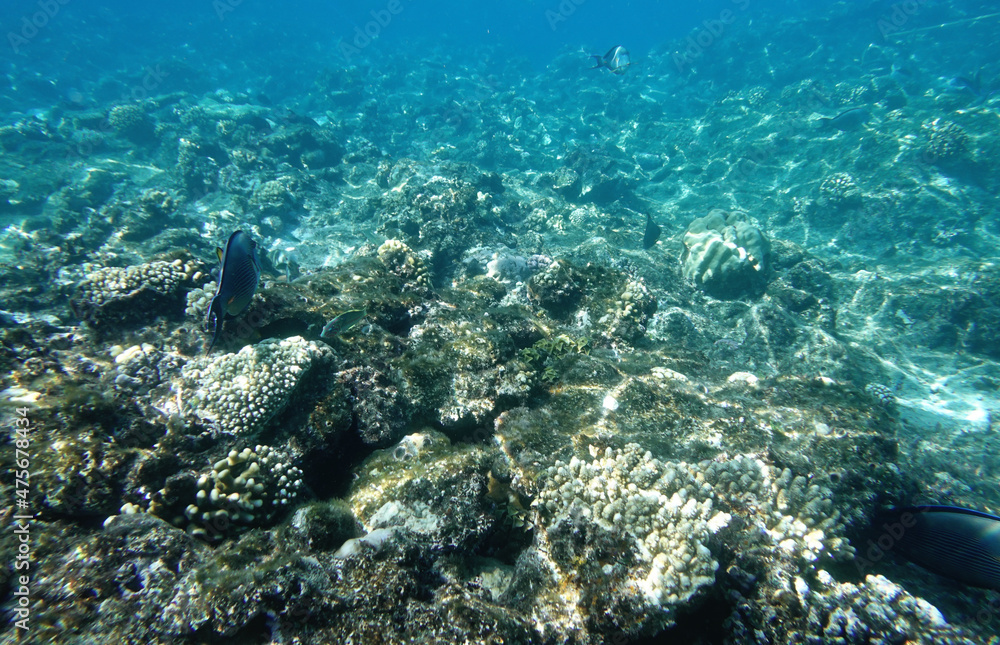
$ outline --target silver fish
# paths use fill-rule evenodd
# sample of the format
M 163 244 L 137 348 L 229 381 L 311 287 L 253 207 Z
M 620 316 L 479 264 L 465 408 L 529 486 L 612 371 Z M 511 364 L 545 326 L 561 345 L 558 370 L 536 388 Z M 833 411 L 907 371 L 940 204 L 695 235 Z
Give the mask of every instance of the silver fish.
M 596 63 L 591 69 L 606 68 L 613 73 L 617 75 L 623 75 L 631 64 L 630 55 L 627 49 L 621 46 L 614 46 L 603 56 L 591 54 L 590 57 L 595 59 Z

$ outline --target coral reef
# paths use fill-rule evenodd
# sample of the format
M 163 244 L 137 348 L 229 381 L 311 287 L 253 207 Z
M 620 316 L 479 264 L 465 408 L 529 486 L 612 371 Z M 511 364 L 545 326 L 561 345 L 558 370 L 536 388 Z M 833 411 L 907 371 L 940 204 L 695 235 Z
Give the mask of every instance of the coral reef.
M 626 342 L 633 343 L 645 333 L 647 323 L 656 310 L 657 304 L 655 299 L 646 286 L 641 280 L 630 280 L 625 284 L 625 289 L 615 303 L 615 308 L 607 312 L 612 318 L 608 332 L 611 336 L 624 339 Z
M 255 188 L 250 199 L 250 206 L 260 211 L 263 218 L 272 215 L 286 215 L 295 205 L 294 193 L 287 184 L 289 183 L 287 179 L 285 181 L 275 180 L 264 182 Z
M 155 135 L 154 122 L 150 119 L 147 109 L 141 103 L 129 103 L 116 106 L 109 111 L 107 119 L 111 128 L 122 136 L 136 143 L 147 144 L 155 141 Z
M 579 527 L 581 523 L 594 522 L 606 530 L 620 532 L 634 540 L 637 564 L 628 571 L 630 582 L 625 586 L 635 588 L 651 606 L 669 612 L 685 602 L 702 587 L 712 583 L 717 564 L 707 546 L 708 536 L 724 527 L 730 519 L 729 514 L 713 510 L 711 487 L 698 481 L 694 470 L 683 463 L 664 463 L 654 459 L 636 444 L 628 444 L 620 451 L 606 450 L 599 456 L 592 446 L 593 462 L 588 462 L 573 458 L 567 463 L 559 461 L 545 472 L 546 482 L 535 502 L 552 539 L 561 522 L 568 521 Z
M 126 267 L 107 267 L 92 271 L 80 285 L 73 301 L 73 307 L 78 316 L 101 333 L 113 334 L 123 327 L 137 325 L 148 321 L 158 315 L 178 315 L 184 296 L 184 290 L 191 287 L 204 277 L 203 265 L 197 261 L 177 259 L 172 261 L 157 261 Z
M 513 355 L 514 343 L 500 321 L 484 320 L 478 328 L 466 321 L 451 322 L 436 316 L 431 316 L 421 324 L 413 327 L 410 332 L 415 360 L 405 371 L 413 399 L 424 413 L 448 430 L 460 430 L 482 425 L 507 407 L 523 403 L 530 391 L 532 384 L 528 370 L 507 360 Z
M 132 396 L 141 396 L 158 387 L 177 372 L 183 363 L 183 359 L 177 355 L 168 353 L 148 343 L 124 348 L 117 346 L 113 347 L 111 352 L 114 359 L 115 369 L 114 386 Z
M 819 484 L 811 483 L 802 475 L 795 477 L 787 467 L 773 478 L 768 475 L 770 469 L 763 469 L 763 481 L 771 489 L 765 492 L 762 508 L 765 513 L 764 524 L 769 535 L 778 548 L 805 562 L 813 562 L 822 557 L 845 560 L 853 556 L 854 550 L 843 536 L 845 529 L 844 521 L 839 512 L 834 508 L 831 490 Z M 739 483 L 741 491 L 746 491 L 742 474 Z M 737 492 L 731 489 L 731 494 Z
M 823 180 L 819 186 L 819 198 L 822 203 L 827 204 L 835 209 L 851 208 L 860 204 L 862 197 L 862 193 L 855 180 L 849 173 L 834 173 Z
M 729 298 L 758 293 L 766 283 L 768 277 L 770 245 L 759 229 L 754 226 L 741 213 L 727 213 L 716 208 L 704 217 L 696 219 L 688 226 L 683 238 L 685 250 L 681 259 L 684 276 L 715 296 Z
M 775 609 L 758 613 L 752 610 L 744 598 L 737 610 L 725 623 L 730 633 L 746 642 L 766 642 L 776 640 L 781 642 L 830 643 L 889 642 L 912 640 L 967 645 L 978 641 L 968 633 L 949 624 L 940 610 L 922 598 L 913 596 L 900 586 L 880 575 L 869 575 L 857 583 L 837 583 L 829 573 L 821 571 L 812 581 L 797 576 L 786 591 L 775 594 Z
M 564 317 L 573 310 L 584 294 L 579 284 L 581 279 L 576 269 L 569 263 L 557 260 L 553 262 L 531 278 L 528 284 L 529 293 L 534 300 L 556 318 Z
M 217 285 L 212 282 L 201 287 L 192 288 L 186 295 L 186 300 L 185 315 L 189 318 L 201 321 L 206 318 L 212 298 L 215 296 Z
M 423 260 L 404 243 L 397 240 L 387 240 L 378 249 L 377 254 L 379 259 L 389 271 L 400 277 L 405 283 L 421 287 L 429 287 L 431 283 L 429 273 Z
M 676 610 L 690 601 L 700 588 L 713 584 L 718 563 L 709 547 L 710 536 L 728 526 L 736 512 L 751 525 L 743 528 L 748 534 L 768 535 L 770 552 L 788 557 L 806 572 L 819 558 L 844 560 L 854 552 L 843 536 L 845 525 L 833 507 L 831 491 L 818 485 L 808 485 L 804 477 L 793 478 L 787 469 L 774 478 L 760 460 L 740 455 L 730 460 L 705 461 L 698 464 L 658 460 L 635 444 L 626 444 L 621 450 L 588 448 L 593 460 L 558 461 L 543 472 L 544 482 L 534 503 L 553 546 L 568 538 L 564 524 L 572 525 L 572 534 L 585 536 L 575 539 L 560 566 L 567 570 L 584 545 L 597 549 L 606 531 L 627 537 L 629 543 L 620 547 L 633 563 L 620 572 L 607 565 L 601 585 L 610 585 L 602 592 L 633 607 L 645 605 L 636 632 L 669 625 Z M 641 592 L 643 601 L 627 598 Z M 757 512 L 745 513 L 746 508 L 757 508 Z
M 404 536 L 409 536 L 414 543 L 433 547 L 448 553 L 464 549 L 476 549 L 509 533 L 501 530 L 501 519 L 495 502 L 488 494 L 491 468 L 499 467 L 495 450 L 469 446 L 453 446 L 445 436 L 434 432 L 423 432 L 403 440 L 395 446 L 377 452 L 368 458 L 364 475 L 352 485 L 348 500 L 357 518 L 368 532 L 381 529 L 383 538 L 387 538 L 386 530 L 399 533 L 403 543 L 409 541 Z M 400 447 L 403 451 L 412 450 L 412 457 L 399 459 Z M 515 530 L 522 542 L 526 535 Z M 492 548 L 500 549 L 503 545 L 495 544 Z
M 207 357 L 190 361 L 183 368 L 179 393 L 196 415 L 212 422 L 218 431 L 239 435 L 249 440 L 263 430 L 272 417 L 284 408 L 296 387 L 314 369 L 322 369 L 323 362 L 329 360 L 331 352 L 324 346 L 296 336 L 281 340 L 266 340 L 256 345 L 245 347 L 235 354 L 228 354 L 213 358 Z
M 467 265 L 477 264 L 476 275 L 484 268 L 488 277 L 508 285 L 526 280 L 539 271 L 550 266 L 553 260 L 549 257 L 541 254 L 533 254 L 525 256 L 516 254 L 513 250 L 503 247 L 489 255 L 481 255 L 482 247 L 478 247 L 469 251 L 462 262 Z
M 382 445 L 398 439 L 405 431 L 412 415 L 412 405 L 408 399 L 402 395 L 395 383 L 383 373 L 368 366 L 361 366 L 340 371 L 337 377 L 338 381 L 345 386 L 350 393 L 351 409 L 356 420 L 358 433 L 362 441 L 371 445 Z
M 970 70 L 969 42 L 992 43 L 989 2 L 921 4 L 902 28 L 880 3 L 834 3 L 795 11 L 737 10 L 719 39 L 710 19 L 685 38 L 635 45 L 635 67 L 620 75 L 593 70 L 573 47 L 547 58 L 397 31 L 396 23 L 345 64 L 330 64 L 329 25 L 299 20 L 292 40 L 266 2 L 183 21 L 183 50 L 167 52 L 127 15 L 82 24 L 77 7 L 50 20 L 0 74 L 0 416 L 0 494 L 29 513 L 31 631 L 6 621 L 0 642 L 537 643 L 998 643 L 996 592 L 958 585 L 877 550 L 878 513 L 885 507 L 944 503 L 998 513 L 1000 322 L 996 64 Z M 214 288 L 215 244 L 241 229 L 258 243 L 262 274 L 254 296 L 208 355 L 204 324 Z M 0 533 L 0 610 L 13 618 L 22 602 L 14 577 L 19 534 Z M 337 315 L 364 311 L 363 320 L 342 334 L 321 332 Z M 644 233 L 650 221 L 663 232 L 651 246 Z
M 923 158 L 931 163 L 946 164 L 953 164 L 968 158 L 970 154 L 969 145 L 969 137 L 965 130 L 953 122 L 940 119 L 936 119 L 923 126 L 928 132 L 927 142 L 922 151 Z
M 382 165 L 374 181 L 385 191 L 366 209 L 374 210 L 381 221 L 379 230 L 384 236 L 397 239 L 426 254 L 425 260 L 436 281 L 451 275 L 464 253 L 470 248 L 498 243 L 512 244 L 510 238 L 502 235 L 498 227 L 502 214 L 508 209 L 501 205 L 501 196 L 505 190 L 499 175 L 459 166 L 451 168 L 445 177 L 437 167 L 406 159 Z
M 212 541 L 220 540 L 236 528 L 265 524 L 297 498 L 303 487 L 301 470 L 291 463 L 291 456 L 286 452 L 264 445 L 257 445 L 254 449 L 246 448 L 239 452 L 231 450 L 227 457 L 213 464 L 210 470 L 197 477 L 194 501 L 183 508 L 183 515 L 173 515 L 178 510 L 166 504 L 171 496 L 169 491 L 162 490 L 152 496 L 149 511 L 186 530 L 192 536 Z M 135 508 L 127 504 L 123 512 L 134 512 Z

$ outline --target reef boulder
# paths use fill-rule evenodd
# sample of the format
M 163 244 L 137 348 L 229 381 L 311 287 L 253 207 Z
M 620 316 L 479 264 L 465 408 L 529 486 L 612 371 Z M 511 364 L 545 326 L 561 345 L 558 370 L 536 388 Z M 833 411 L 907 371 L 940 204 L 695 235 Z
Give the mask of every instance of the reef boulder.
M 742 214 L 714 209 L 708 215 L 694 220 L 688 227 L 683 237 L 685 248 L 681 258 L 683 275 L 712 295 L 721 298 L 735 298 L 745 295 L 759 295 L 766 286 L 770 245 L 763 233 Z

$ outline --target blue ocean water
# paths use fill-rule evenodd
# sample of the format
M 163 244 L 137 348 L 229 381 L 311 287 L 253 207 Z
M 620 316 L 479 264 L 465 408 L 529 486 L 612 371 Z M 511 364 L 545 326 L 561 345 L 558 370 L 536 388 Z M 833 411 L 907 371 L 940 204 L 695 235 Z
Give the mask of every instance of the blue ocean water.
M 606 2 L 570 0 L 561 3 L 526 0 L 507 3 L 482 3 L 414 1 L 382 2 L 294 2 L 278 7 L 250 0 L 156 2 L 139 5 L 132 3 L 35 2 L 19 0 L 4 3 L 0 16 L 8 46 L 3 59 L 33 73 L 44 73 L 50 82 L 71 86 L 93 82 L 96 71 L 141 64 L 143 58 L 175 56 L 211 70 L 227 67 L 233 83 L 243 80 L 236 77 L 241 67 L 253 61 L 262 75 L 282 70 L 297 74 L 324 64 L 348 64 L 354 49 L 365 49 L 369 44 L 419 62 L 437 42 L 442 48 L 470 49 L 470 58 L 482 56 L 481 47 L 497 48 L 496 58 L 522 61 L 526 75 L 544 68 L 559 51 L 583 49 L 601 53 L 614 44 L 625 43 L 637 57 L 699 28 L 711 27 L 730 12 L 734 20 L 779 12 L 790 19 L 806 11 L 822 12 L 827 3 L 766 2 L 759 0 L 716 0 L 691 3 L 647 2 Z
M 0 15 L 0 421 L 15 430 L 0 442 L 0 467 L 30 475 L 0 476 L 4 496 L 23 498 L 33 534 L 29 581 L 14 585 L 19 537 L 0 536 L 1 645 L 17 642 L 441 642 L 1000 642 L 1000 582 L 994 572 L 1000 484 L 1000 10 L 986 0 L 707 0 L 691 1 L 516 0 L 476 3 L 451 0 L 85 2 L 81 0 L 4 0 Z M 222 307 L 225 262 L 215 254 L 239 230 L 243 308 Z M 943 526 L 967 554 L 951 565 L 952 550 L 903 525 L 908 508 L 938 506 L 922 528 Z M 30 416 L 34 435 L 16 434 Z

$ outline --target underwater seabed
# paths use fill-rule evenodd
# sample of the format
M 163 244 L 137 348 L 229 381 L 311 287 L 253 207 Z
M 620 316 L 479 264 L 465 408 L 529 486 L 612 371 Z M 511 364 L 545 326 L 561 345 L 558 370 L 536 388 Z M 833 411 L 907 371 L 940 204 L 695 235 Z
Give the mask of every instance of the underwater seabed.
M 613 76 L 569 50 L 538 72 L 496 47 L 470 52 L 427 42 L 414 54 L 373 45 L 347 66 L 292 43 L 261 60 L 253 36 L 230 32 L 244 63 L 234 70 L 169 59 L 167 84 L 140 101 L 117 101 L 125 72 L 86 84 L 72 103 L 32 93 L 28 63 L 9 72 L 42 110 L 0 116 L 0 302 L 0 418 L 31 417 L 29 478 L 0 476 L 5 499 L 21 494 L 32 513 L 32 630 L 26 638 L 7 625 L 0 642 L 386 642 L 647 643 L 998 642 L 998 592 L 962 586 L 877 549 L 880 509 L 908 504 L 943 504 L 1000 512 L 1000 302 L 997 101 L 960 92 L 940 79 L 976 66 L 963 36 L 937 39 L 919 30 L 873 49 L 874 9 L 839 3 L 826 16 L 798 21 L 743 14 L 687 67 L 677 67 L 674 42 Z M 227 320 L 211 352 L 205 320 L 220 277 L 216 250 L 238 229 L 258 244 L 262 277 L 246 310 Z M 919 5 L 911 26 L 946 22 L 949 4 Z M 0 439 L 1 472 L 21 470 L 12 437 Z M 19 544 L 10 531 L 0 534 L 0 563 L 13 563 Z M 0 575 L 2 609 L 15 609 L 13 578 Z M 988 60 L 976 78 L 988 84 L 1000 70 Z M 59 68 L 85 78 L 70 55 Z

